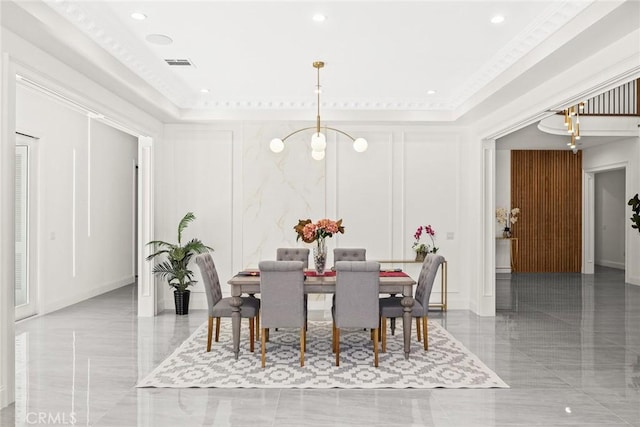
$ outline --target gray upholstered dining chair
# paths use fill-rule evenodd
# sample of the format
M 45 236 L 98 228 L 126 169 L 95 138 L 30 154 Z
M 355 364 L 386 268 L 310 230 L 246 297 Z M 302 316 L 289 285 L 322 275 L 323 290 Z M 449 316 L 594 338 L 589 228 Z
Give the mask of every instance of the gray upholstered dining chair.
M 339 261 L 366 261 L 366 248 L 335 248 L 333 252 L 334 256 L 334 264 Z
M 260 276 L 261 310 L 262 321 L 261 348 L 262 353 L 261 360 L 263 369 L 266 363 L 266 341 L 268 328 L 300 328 L 300 366 L 304 366 L 304 355 L 306 344 L 306 331 L 305 327 L 306 311 L 306 305 L 304 299 L 304 274 L 302 261 L 263 261 L 259 262 Z
M 379 278 L 380 264 L 375 261 L 337 261 L 336 269 L 335 302 L 332 308 L 333 322 L 333 348 L 336 355 L 336 367 L 340 362 L 340 329 L 345 328 L 367 328 L 372 330 L 373 334 L 374 366 L 378 368 L 378 349 L 379 313 Z
M 416 328 L 418 341 L 424 340 L 424 349 L 428 351 L 428 317 L 429 301 L 435 278 L 438 270 L 440 266 L 445 260 L 443 256 L 429 253 L 423 262 L 416 287 L 415 300 L 412 310 L 412 317 L 416 318 Z M 386 318 L 393 318 L 402 317 L 404 312 L 401 302 L 402 297 L 380 298 L 381 333 L 382 337 L 382 352 L 386 352 Z M 420 321 L 422 321 L 423 336 L 421 338 L 420 327 Z
M 208 328 L 207 353 L 211 350 L 213 319 L 216 318 L 215 333 L 215 342 L 219 342 L 220 322 L 220 317 L 231 317 L 232 313 L 232 308 L 230 303 L 231 297 L 222 298 L 220 283 L 213 259 L 210 253 L 204 253 L 196 256 L 195 260 L 201 272 L 204 284 L 208 307 Z M 254 330 L 259 330 L 260 320 L 259 314 L 260 308 L 260 300 L 254 297 L 242 297 L 243 302 L 240 313 L 241 318 L 249 318 L 250 346 L 250 351 L 254 352 Z
M 292 248 L 277 248 L 276 260 L 281 261 L 303 261 L 303 268 L 306 269 L 308 268 L 309 260 L 309 256 L 310 250 L 307 248 L 299 248 L 296 247 Z
M 300 248 L 295 247 L 291 248 L 277 248 L 276 260 L 281 261 L 303 261 L 303 269 L 308 269 L 309 257 L 310 250 L 307 248 Z M 308 298 L 307 294 L 305 294 L 305 305 L 307 304 Z

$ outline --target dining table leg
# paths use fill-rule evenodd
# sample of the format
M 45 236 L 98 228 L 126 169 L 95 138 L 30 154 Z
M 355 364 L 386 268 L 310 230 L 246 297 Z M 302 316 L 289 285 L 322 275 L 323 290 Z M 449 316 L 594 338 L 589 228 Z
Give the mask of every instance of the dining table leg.
M 411 344 L 411 336 L 412 314 L 412 308 L 414 304 L 414 298 L 411 296 L 405 294 L 401 300 L 401 304 L 403 307 L 403 329 L 404 347 L 405 359 L 409 359 Z
M 238 360 L 239 354 L 240 334 L 241 320 L 241 306 L 243 302 L 240 296 L 240 289 L 235 286 L 232 286 L 232 295 L 230 303 L 232 310 L 231 318 L 232 322 L 232 327 L 233 349 L 236 361 Z

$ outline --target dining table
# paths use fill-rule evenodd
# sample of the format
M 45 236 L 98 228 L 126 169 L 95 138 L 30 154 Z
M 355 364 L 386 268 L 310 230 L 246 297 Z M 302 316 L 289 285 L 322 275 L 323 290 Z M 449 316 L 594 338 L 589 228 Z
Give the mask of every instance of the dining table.
M 401 303 L 403 307 L 403 328 L 404 350 L 405 359 L 409 359 L 411 343 L 412 308 L 414 304 L 413 287 L 416 283 L 408 274 L 397 270 L 380 270 L 379 290 L 380 294 L 402 294 Z M 244 270 L 235 275 L 227 282 L 231 288 L 232 324 L 233 349 L 236 361 L 240 352 L 240 326 L 241 322 L 240 309 L 243 301 L 241 297 L 244 294 L 254 295 L 260 293 L 260 274 L 258 270 Z M 336 271 L 326 271 L 322 274 L 318 274 L 313 270 L 305 270 L 304 290 L 306 294 L 335 294 Z

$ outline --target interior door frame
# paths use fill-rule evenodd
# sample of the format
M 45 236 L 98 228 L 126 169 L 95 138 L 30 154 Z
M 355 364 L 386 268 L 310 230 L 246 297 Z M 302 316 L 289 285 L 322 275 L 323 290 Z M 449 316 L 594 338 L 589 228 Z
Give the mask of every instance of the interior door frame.
M 619 170 L 624 170 L 625 174 L 625 192 L 627 192 L 629 176 L 629 162 L 625 161 L 596 167 L 595 168 L 583 169 L 583 223 L 582 274 L 594 274 L 595 270 L 595 224 L 594 220 L 595 216 L 595 174 L 598 173 Z M 629 282 L 628 273 L 628 257 L 625 255 L 625 281 Z M 628 231 L 625 231 L 625 254 L 629 253 L 628 240 Z

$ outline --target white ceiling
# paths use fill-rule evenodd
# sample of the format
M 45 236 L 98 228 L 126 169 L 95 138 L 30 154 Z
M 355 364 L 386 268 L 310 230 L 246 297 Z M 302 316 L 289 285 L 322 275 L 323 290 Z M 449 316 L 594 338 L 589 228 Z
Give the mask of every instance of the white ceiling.
M 621 2 L 584 0 L 455 1 L 447 0 L 399 1 L 153 1 L 82 1 L 56 0 L 28 2 L 16 0 L 23 10 L 37 18 L 44 28 L 68 45 L 75 46 L 83 57 L 111 76 L 169 115 L 181 119 L 242 118 L 264 116 L 265 112 L 285 111 L 291 119 L 308 119 L 314 115 L 316 74 L 311 64 L 316 60 L 325 60 L 326 66 L 321 72 L 323 119 L 326 113 L 343 120 L 358 120 L 368 115 L 375 120 L 452 121 L 493 108 L 495 104 L 525 93 L 531 85 L 575 59 L 570 55 L 554 55 L 565 45 L 583 39 L 584 44 L 608 36 L 601 33 L 585 38 L 588 28 L 615 10 Z M 149 34 L 166 34 L 174 43 L 162 46 L 145 41 Z M 194 67 L 169 67 L 163 59 L 192 60 Z M 22 25 L 3 17 L 3 23 L 18 32 L 28 32 Z M 78 30 L 94 42 L 94 49 L 78 42 Z M 144 21 L 133 20 L 129 14 L 138 11 L 148 16 Z M 502 24 L 492 24 L 489 20 L 498 13 L 506 18 Z M 310 19 L 317 13 L 325 14 L 327 20 L 321 24 Z M 112 63 L 95 51 L 108 52 Z M 118 70 L 115 61 L 135 79 Z

